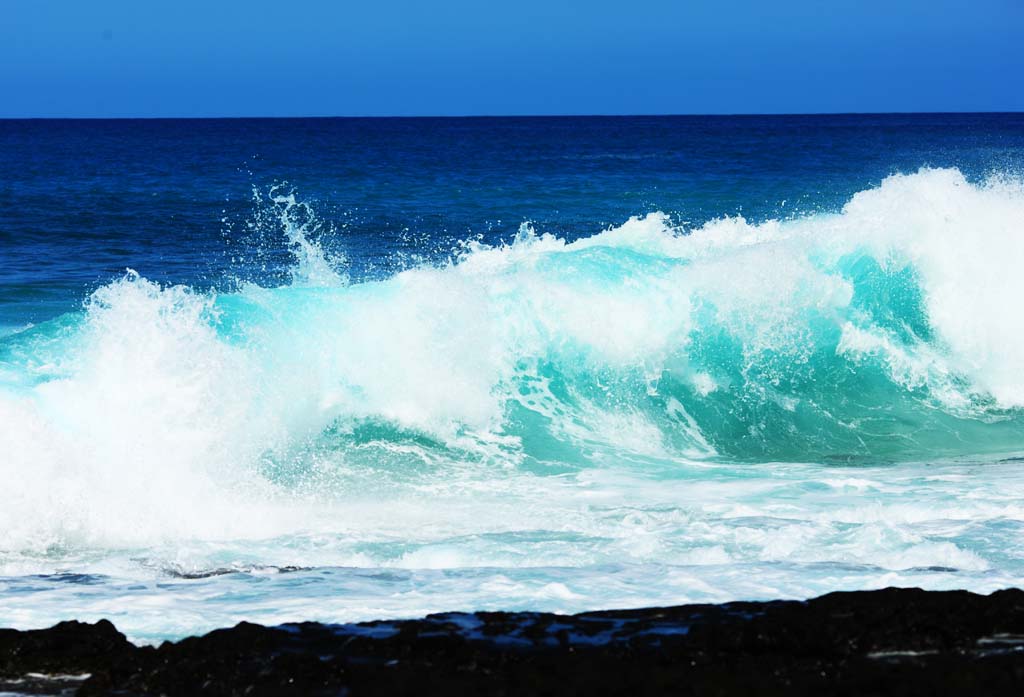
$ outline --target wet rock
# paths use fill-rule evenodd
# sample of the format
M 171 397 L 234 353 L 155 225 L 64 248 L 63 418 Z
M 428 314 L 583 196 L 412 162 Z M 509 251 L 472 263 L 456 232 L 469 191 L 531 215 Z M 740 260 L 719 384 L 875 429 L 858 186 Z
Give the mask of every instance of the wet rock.
M 137 650 L 109 621 L 102 620 L 94 624 L 88 624 L 75 621 L 62 622 L 49 629 L 24 631 L 0 629 L 0 675 L 7 675 L 13 672 L 60 673 L 74 673 L 87 672 L 89 668 L 112 657 L 132 653 Z
M 13 682 L 31 673 L 90 675 L 63 686 L 83 696 L 96 695 L 569 695 L 966 695 L 1024 694 L 1024 590 L 1007 590 L 984 596 L 961 591 L 929 592 L 913 589 L 889 589 L 870 592 L 833 593 L 807 602 L 785 601 L 686 606 L 586 613 L 572 616 L 537 613 L 447 613 L 410 621 L 384 621 L 351 625 L 294 624 L 271 628 L 246 623 L 157 647 L 134 647 L 110 623 L 63 623 L 45 631 L 0 630 L 0 675 Z M 16 684 L 0 682 L 0 689 L 16 689 Z

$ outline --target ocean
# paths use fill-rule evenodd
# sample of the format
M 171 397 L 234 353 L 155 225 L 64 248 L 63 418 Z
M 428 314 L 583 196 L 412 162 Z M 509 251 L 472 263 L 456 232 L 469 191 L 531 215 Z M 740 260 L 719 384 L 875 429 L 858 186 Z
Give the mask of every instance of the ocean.
M 584 610 L 779 598 L 806 598 L 830 591 L 902 586 L 986 592 L 1024 583 L 1024 115 L 1020 114 L 390 119 L 0 120 L 0 626 L 36 629 L 64 619 L 110 619 L 135 642 L 159 642 L 233 624 L 409 618 L 445 610 Z

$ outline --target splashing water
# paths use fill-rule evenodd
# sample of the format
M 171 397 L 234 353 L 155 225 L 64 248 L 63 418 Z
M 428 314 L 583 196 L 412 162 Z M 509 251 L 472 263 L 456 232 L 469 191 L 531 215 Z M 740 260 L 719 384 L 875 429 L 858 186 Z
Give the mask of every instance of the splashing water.
M 525 226 L 510 246 L 471 244 L 450 264 L 412 268 L 380 281 L 351 284 L 315 239 L 326 230 L 290 189 L 271 189 L 257 224 L 282 230 L 294 259 L 290 283 L 277 288 L 241 283 L 238 292 L 218 294 L 153 283 L 131 272 L 94 292 L 83 310 L 0 338 L 0 478 L 6 489 L 0 522 L 0 584 L 37 583 L 40 592 L 8 593 L 0 624 L 32 626 L 66 614 L 70 593 L 77 617 L 116 616 L 138 638 L 176 636 L 244 618 L 350 620 L 458 608 L 585 608 L 814 593 L 895 583 L 984 590 L 1021 582 L 1024 558 L 1014 543 L 1024 520 L 1024 477 L 1012 459 L 1024 452 L 1024 318 L 1015 307 L 1024 290 L 1024 185 L 1005 176 L 974 185 L 955 169 L 894 176 L 852 198 L 841 212 L 754 224 L 728 217 L 686 231 L 658 213 L 570 242 Z M 103 580 L 70 586 L 57 573 L 71 569 Z

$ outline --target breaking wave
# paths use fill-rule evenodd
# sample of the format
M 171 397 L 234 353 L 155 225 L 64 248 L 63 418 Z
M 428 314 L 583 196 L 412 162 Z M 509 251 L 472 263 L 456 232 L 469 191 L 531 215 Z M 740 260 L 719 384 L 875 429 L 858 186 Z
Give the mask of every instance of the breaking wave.
M 852 198 L 840 212 L 753 224 L 741 218 L 720 218 L 695 229 L 679 229 L 658 213 L 570 242 L 527 227 L 507 246 L 466 245 L 450 263 L 418 266 L 377 282 L 348 283 L 343 260 L 329 258 L 308 233 L 294 198 L 274 194 L 269 201 L 295 255 L 291 283 L 276 288 L 241 282 L 236 292 L 218 294 L 152 283 L 132 272 L 96 290 L 78 312 L 0 338 L 0 480 L 8 483 L 0 516 L 0 550 L 57 550 L 80 545 L 129 545 L 182 537 L 265 538 L 358 513 L 371 482 L 412 481 L 426 497 L 437 481 L 473 483 L 526 473 L 535 478 L 597 468 L 671 469 L 678 462 L 885 463 L 1019 453 L 1024 442 L 1024 215 L 1024 183 L 1007 177 L 971 184 L 955 169 L 893 176 Z

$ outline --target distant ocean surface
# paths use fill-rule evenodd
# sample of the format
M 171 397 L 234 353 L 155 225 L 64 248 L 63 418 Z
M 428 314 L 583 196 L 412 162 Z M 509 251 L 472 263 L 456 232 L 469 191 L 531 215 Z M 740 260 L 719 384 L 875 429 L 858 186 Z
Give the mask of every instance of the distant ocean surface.
M 786 597 L 895 585 L 992 591 L 1024 580 L 1024 114 L 859 116 L 0 121 L 0 626 L 42 627 L 63 619 L 110 619 L 136 641 L 160 641 L 239 622 L 350 621 L 474 609 L 578 610 Z

